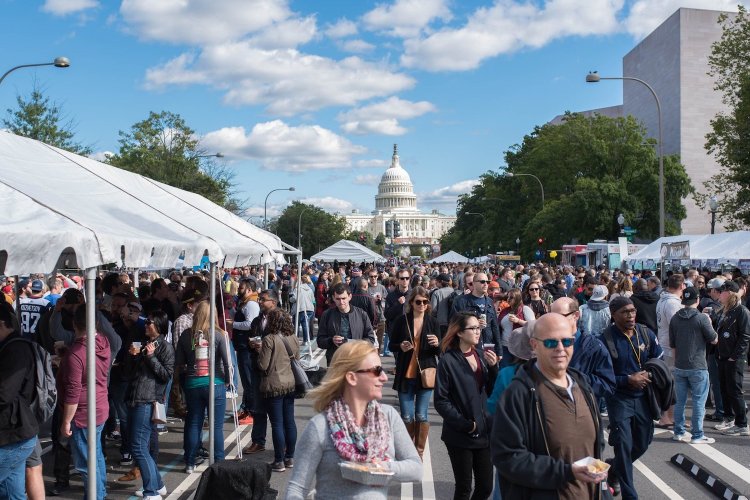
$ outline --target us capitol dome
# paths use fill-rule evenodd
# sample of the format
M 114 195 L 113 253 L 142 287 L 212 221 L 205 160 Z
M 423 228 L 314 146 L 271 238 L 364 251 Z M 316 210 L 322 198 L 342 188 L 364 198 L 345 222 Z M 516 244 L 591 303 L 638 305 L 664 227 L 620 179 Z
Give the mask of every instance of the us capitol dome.
M 386 234 L 386 221 L 392 220 L 400 222 L 401 236 L 392 240 L 395 245 L 436 245 L 440 237 L 448 231 L 455 223 L 457 217 L 441 214 L 436 209 L 428 213 L 421 213 L 417 207 L 417 198 L 410 175 L 401 165 L 398 153 L 398 145 L 394 144 L 393 154 L 391 164 L 382 175 L 375 198 L 375 210 L 370 214 L 362 214 L 355 210 L 350 214 L 345 216 L 349 231 L 358 231 L 370 233 L 374 239 L 379 233 Z

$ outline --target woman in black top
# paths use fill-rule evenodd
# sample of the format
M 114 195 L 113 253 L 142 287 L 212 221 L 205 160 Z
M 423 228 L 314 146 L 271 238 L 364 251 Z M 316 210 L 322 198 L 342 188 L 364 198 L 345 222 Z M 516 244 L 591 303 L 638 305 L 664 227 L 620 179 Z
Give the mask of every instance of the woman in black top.
M 473 313 L 463 312 L 454 315 L 441 346 L 443 354 L 439 362 L 434 402 L 436 410 L 444 419 L 441 439 L 445 442 L 454 473 L 455 489 L 454 500 L 464 499 L 481 500 L 489 498 L 493 487 L 492 466 L 489 447 L 489 435 L 491 428 L 487 407 L 487 397 L 491 394 L 498 371 L 496 354 L 491 350 L 477 351 L 481 333 L 478 319 Z M 475 480 L 475 488 L 472 496 L 472 472 Z

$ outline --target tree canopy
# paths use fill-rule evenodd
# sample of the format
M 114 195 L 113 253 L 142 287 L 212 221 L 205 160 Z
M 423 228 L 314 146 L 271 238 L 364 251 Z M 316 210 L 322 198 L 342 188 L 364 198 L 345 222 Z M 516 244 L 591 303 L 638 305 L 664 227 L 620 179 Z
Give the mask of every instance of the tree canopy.
M 440 240 L 443 248 L 474 255 L 504 250 L 515 250 L 517 237 L 523 254 L 530 258 L 538 246 L 537 240 L 542 237 L 544 250 L 560 249 L 563 244 L 591 242 L 595 239 L 616 239 L 619 233 L 618 214 L 623 213 L 627 225 L 636 228 L 640 237 L 653 238 L 658 236 L 659 217 L 658 198 L 658 157 L 654 141 L 646 136 L 646 129 L 632 117 L 614 118 L 598 115 L 591 117 L 567 113 L 560 124 L 538 126 L 518 145 L 505 152 L 506 167 L 499 171 L 487 171 L 470 193 L 459 198 L 456 225 Z M 675 155 L 664 158 L 665 184 L 666 235 L 679 234 L 679 222 L 687 215 L 682 199 L 692 191 L 688 176 Z M 531 174 L 539 178 L 544 188 L 544 204 L 539 184 L 534 178 L 515 174 Z
M 3 120 L 3 125 L 14 134 L 34 139 L 71 152 L 82 155 L 91 155 L 92 149 L 88 146 L 84 146 L 74 141 L 74 125 L 72 121 L 64 119 L 61 106 L 47 98 L 38 86 L 34 86 L 27 100 L 20 95 L 16 97 L 17 109 L 7 108 L 8 117 Z
M 175 187 L 196 193 L 240 215 L 243 210 L 243 203 L 234 196 L 234 173 L 222 165 L 206 157 L 206 152 L 199 148 L 195 133 L 180 115 L 165 110 L 159 113 L 151 112 L 148 118 L 133 125 L 129 132 L 120 131 L 120 149 L 118 153 L 110 157 L 109 161 L 112 165 L 134 172 Z
M 718 217 L 731 231 L 750 227 L 750 19 L 745 8 L 740 5 L 738 14 L 733 18 L 724 13 L 719 16 L 719 22 L 724 24 L 721 39 L 714 43 L 709 58 L 709 75 L 715 78 L 714 90 L 722 92 L 722 100 L 728 108 L 727 113 L 719 112 L 711 122 L 712 131 L 707 136 L 706 150 L 716 156 L 721 169 L 703 185 L 708 192 L 696 197 L 699 205 L 703 207 L 709 195 L 716 195 L 719 201 Z
M 287 207 L 276 220 L 271 222 L 271 231 L 276 233 L 282 241 L 299 243 L 298 232 L 301 228 L 303 257 L 307 258 L 344 238 L 346 227 L 346 218 L 330 214 L 315 206 L 295 201 Z

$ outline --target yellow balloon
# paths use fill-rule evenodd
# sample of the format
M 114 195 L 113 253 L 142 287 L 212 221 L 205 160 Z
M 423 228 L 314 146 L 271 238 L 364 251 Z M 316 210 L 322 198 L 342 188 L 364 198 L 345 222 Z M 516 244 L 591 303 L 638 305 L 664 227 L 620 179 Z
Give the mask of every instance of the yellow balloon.
M 551 250 L 549 254 L 552 259 L 556 258 L 558 254 L 556 250 Z

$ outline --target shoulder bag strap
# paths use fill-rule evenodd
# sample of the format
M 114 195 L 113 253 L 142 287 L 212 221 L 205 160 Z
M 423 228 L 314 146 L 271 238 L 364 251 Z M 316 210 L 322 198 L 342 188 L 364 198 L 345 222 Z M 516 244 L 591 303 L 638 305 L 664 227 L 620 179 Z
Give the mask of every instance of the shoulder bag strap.
M 408 315 L 404 316 L 408 334 L 409 332 L 409 337 L 413 346 L 413 355 L 416 361 L 417 367 L 421 373 L 421 368 L 417 351 L 416 347 L 415 339 L 410 329 Z

